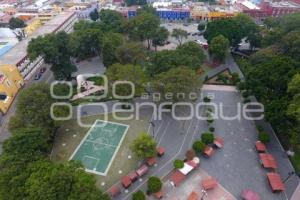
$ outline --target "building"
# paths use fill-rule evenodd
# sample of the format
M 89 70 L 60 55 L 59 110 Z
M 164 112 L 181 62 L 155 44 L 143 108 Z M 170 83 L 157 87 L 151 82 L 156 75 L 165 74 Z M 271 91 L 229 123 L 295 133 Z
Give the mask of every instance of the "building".
M 176 21 L 181 21 L 188 20 L 190 17 L 190 12 L 189 8 L 157 8 L 156 10 L 157 14 L 161 20 Z
M 30 40 L 39 36 L 44 35 L 49 33 L 53 33 L 61 31 L 70 32 L 73 30 L 73 25 L 77 20 L 77 16 L 75 12 L 66 11 L 55 17 L 44 25 L 39 28 L 34 32 L 33 32 L 31 36 L 24 39 L 0 57 L 0 72 L 3 71 L 5 72 L 2 72 L 7 78 L 16 76 L 13 74 L 20 74 L 22 79 L 26 82 L 28 80 L 33 76 L 43 63 L 42 57 L 39 57 L 35 60 L 31 62 L 27 56 L 27 46 Z M 0 84 L 0 88 L 6 88 L 5 93 L 10 95 L 6 95 L 12 98 L 14 92 L 8 92 L 12 87 L 7 87 L 2 84 L 7 84 L 3 80 Z M 12 101 L 6 101 L 5 108 L 8 108 L 11 102 Z M 14 78 L 11 82 L 14 82 L 18 79 Z M 2 113 L 6 113 L 6 109 L 3 109 Z M 9 68 L 11 70 L 5 70 Z M 21 88 L 19 87 L 13 87 L 15 88 Z
M 193 20 L 200 21 L 210 21 L 227 18 L 233 17 L 237 15 L 239 11 L 236 9 L 232 7 L 228 6 L 211 6 L 201 5 L 197 5 L 196 7 L 195 5 L 191 11 L 191 17 Z
M 2 114 L 6 113 L 10 106 L 13 101 L 14 97 L 15 97 L 19 90 L 23 85 L 24 84 L 23 79 L 17 68 L 15 66 L 3 65 L 0 68 L 0 113 L 2 113 Z
M 263 1 L 260 6 L 260 10 L 270 17 L 277 17 L 300 11 L 300 5 L 296 3 L 287 1 L 281 1 L 275 2 L 267 1 Z

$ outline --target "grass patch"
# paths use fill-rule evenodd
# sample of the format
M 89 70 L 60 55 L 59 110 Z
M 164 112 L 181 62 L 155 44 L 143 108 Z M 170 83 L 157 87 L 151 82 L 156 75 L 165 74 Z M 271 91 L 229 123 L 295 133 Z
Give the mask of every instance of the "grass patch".
M 296 174 L 300 174 L 300 152 L 296 152 L 294 156 L 290 158 L 291 161 L 294 167 L 296 172 L 298 173 Z
M 139 134 L 147 129 L 149 125 L 149 121 L 151 117 L 149 112 L 141 111 L 140 120 L 134 120 L 122 121 L 114 119 L 112 114 L 108 114 L 108 121 L 116 122 L 126 124 L 130 126 L 122 144 L 106 176 L 102 176 L 93 174 L 97 180 L 97 185 L 101 190 L 105 191 L 122 178 L 125 175 L 137 168 L 139 160 L 136 158 L 129 148 L 129 146 L 131 143 Z M 58 130 L 56 136 L 51 156 L 51 158 L 54 162 L 59 163 L 67 162 L 74 151 L 82 139 L 88 132 L 89 128 L 82 127 L 78 125 L 77 120 L 74 119 L 64 122 Z M 96 119 L 104 120 L 104 115 L 95 115 L 81 118 L 82 122 L 87 123 L 93 124 Z M 129 115 L 125 113 L 117 113 L 117 115 L 124 117 Z M 127 159 L 130 154 L 131 159 Z M 106 185 L 102 185 L 103 182 Z M 121 171 L 123 173 L 118 173 Z

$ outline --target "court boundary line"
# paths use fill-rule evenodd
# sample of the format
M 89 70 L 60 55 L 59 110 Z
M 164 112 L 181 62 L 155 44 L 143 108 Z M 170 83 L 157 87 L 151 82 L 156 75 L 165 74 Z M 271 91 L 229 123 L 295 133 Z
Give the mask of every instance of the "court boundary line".
M 100 172 L 88 169 L 85 167 L 84 167 L 86 172 L 93 173 L 98 175 L 105 176 L 107 175 L 108 171 L 110 168 L 114 159 L 115 159 L 117 153 L 122 144 L 124 139 L 127 134 L 129 127 L 130 126 L 126 124 L 116 123 L 118 122 L 113 122 L 97 119 L 93 124 L 93 125 L 88 131 L 84 137 L 82 139 L 72 154 L 69 159 L 69 161 L 72 160 L 75 155 L 78 151 L 82 145 L 87 139 L 87 138 L 91 133 L 91 132 L 96 125 L 97 122 L 102 121 L 100 122 L 104 122 L 107 124 L 109 123 L 118 125 L 119 126 L 125 126 L 126 128 L 119 142 L 118 146 L 113 146 L 116 147 L 116 148 L 114 152 L 112 157 L 111 158 L 109 163 L 106 168 L 104 172 Z M 107 145 L 106 143 L 105 145 Z

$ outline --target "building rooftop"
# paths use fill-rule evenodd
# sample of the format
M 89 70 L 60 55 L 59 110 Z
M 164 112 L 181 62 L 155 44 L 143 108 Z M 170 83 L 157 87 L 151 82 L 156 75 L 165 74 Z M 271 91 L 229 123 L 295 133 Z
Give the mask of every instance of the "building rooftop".
M 30 37 L 25 38 L 20 42 L 16 45 L 9 51 L 0 57 L 0 64 L 4 64 L 15 65 L 20 62 L 23 58 L 27 56 L 27 46 L 30 40 L 39 36 L 54 32 L 55 32 L 58 27 L 62 24 L 76 12 L 65 11 L 58 15 L 35 31 Z

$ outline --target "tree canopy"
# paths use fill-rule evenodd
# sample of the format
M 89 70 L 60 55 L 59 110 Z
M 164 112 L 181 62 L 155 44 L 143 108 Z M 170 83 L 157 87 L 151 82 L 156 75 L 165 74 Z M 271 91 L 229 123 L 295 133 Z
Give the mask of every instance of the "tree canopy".
M 24 21 L 18 18 L 12 17 L 9 21 L 9 25 L 8 25 L 10 29 L 22 28 L 26 27 L 26 25 Z
M 152 157 L 156 155 L 156 143 L 152 137 L 146 133 L 141 133 L 133 142 L 130 147 L 133 152 L 137 155 L 137 157 L 141 159 L 148 158 Z
M 176 39 L 178 42 L 179 46 L 181 46 L 184 38 L 185 40 L 188 36 L 188 32 L 182 29 L 173 29 L 172 33 L 172 37 L 176 38 Z
M 211 42 L 209 46 L 209 53 L 214 56 L 219 60 L 223 62 L 228 54 L 229 47 L 229 43 L 228 39 L 221 35 L 214 37 Z

